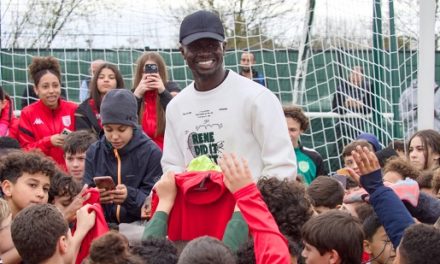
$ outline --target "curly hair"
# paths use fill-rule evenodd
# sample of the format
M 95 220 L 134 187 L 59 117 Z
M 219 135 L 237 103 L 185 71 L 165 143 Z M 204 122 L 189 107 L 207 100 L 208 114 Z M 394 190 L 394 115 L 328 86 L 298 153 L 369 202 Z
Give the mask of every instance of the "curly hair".
M 284 114 L 286 118 L 291 118 L 298 121 L 300 124 L 300 128 L 302 131 L 306 131 L 308 129 L 309 125 L 309 120 L 307 116 L 305 114 L 301 107 L 297 106 L 283 106 L 283 108 Z
M 41 204 L 28 207 L 19 212 L 12 223 L 11 228 L 11 233 L 12 239 L 17 250 L 25 263 L 39 263 L 44 261 L 51 257 L 56 252 L 58 242 L 61 236 L 67 236 L 68 228 L 68 224 L 64 219 L 62 214 L 55 206 L 48 204 Z
M 42 76 L 49 72 L 55 75 L 61 83 L 61 67 L 59 63 L 58 59 L 52 56 L 47 56 L 49 57 L 33 57 L 32 62 L 29 66 L 29 72 L 33 81 L 35 86 L 39 86 L 38 85 Z
M 236 255 L 237 264 L 256 264 L 256 260 L 254 250 L 254 243 L 253 239 L 250 239 L 244 243 L 239 247 L 235 253 Z
M 419 176 L 416 180 L 418 184 L 420 189 L 423 188 L 431 189 L 433 187 L 432 185 L 434 172 L 431 170 L 424 170 L 426 171 L 422 171 Z
M 274 217 L 280 230 L 285 236 L 289 236 L 295 241 L 301 241 L 301 228 L 305 222 L 306 222 L 312 217 L 313 211 L 310 202 L 306 197 L 305 186 L 298 182 L 286 179 L 281 180 L 276 178 L 267 178 L 263 177 L 258 181 L 257 185 L 269 210 Z
M 142 243 L 133 245 L 130 250 L 132 254 L 136 255 L 140 257 L 145 260 L 147 260 L 148 264 L 176 264 L 178 260 L 177 253 L 177 249 L 171 241 L 166 238 L 158 237 L 152 237 L 142 241 Z
M 52 179 L 58 170 L 53 160 L 45 156 L 40 151 L 35 150 L 28 152 L 22 152 L 20 151 L 12 152 L 5 156 L 0 161 L 0 181 L 8 180 L 13 183 L 16 183 L 17 179 L 23 175 L 23 173 L 27 173 L 32 174 L 41 173 L 47 176 Z
M 129 251 L 128 240 L 123 235 L 113 231 L 111 231 L 102 236 L 98 239 L 94 240 L 90 248 L 90 254 L 88 260 L 88 264 L 117 264 L 121 263 L 132 264 L 142 263 L 139 257 L 134 255 Z
M 419 171 L 406 160 L 402 158 L 398 157 L 391 157 L 385 164 L 383 171 L 384 174 L 390 172 L 390 171 L 395 172 L 401 175 L 403 179 L 407 178 L 408 177 L 415 180 L 416 179 L 420 176 L 420 171 Z
M 63 172 L 58 172 L 53 178 L 51 182 L 51 185 L 49 191 L 49 198 L 47 202 L 52 203 L 55 197 L 58 196 L 67 196 L 71 198 L 73 198 L 80 193 L 82 187 L 79 182 L 75 181 L 73 177 L 65 175 Z
M 424 224 L 414 224 L 409 227 L 405 230 L 401 241 L 399 246 L 399 250 L 402 262 L 409 264 L 426 263 L 436 263 L 440 257 L 440 251 L 438 250 L 438 246 L 440 242 L 440 230 L 439 230 L 432 226 Z

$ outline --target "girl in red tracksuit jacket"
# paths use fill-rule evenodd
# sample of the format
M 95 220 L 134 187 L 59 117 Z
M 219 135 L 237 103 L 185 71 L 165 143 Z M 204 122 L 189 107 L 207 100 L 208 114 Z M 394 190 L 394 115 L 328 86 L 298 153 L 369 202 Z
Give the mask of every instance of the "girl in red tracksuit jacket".
M 138 101 L 138 110 L 139 122 L 143 130 L 160 148 L 162 151 L 163 147 L 165 125 L 165 111 L 167 105 L 173 97 L 166 89 L 167 82 L 167 72 L 165 62 L 158 52 L 146 52 L 138 59 L 135 78 L 133 83 L 134 89 L 134 94 Z
M 2 87 L 0 85 L 0 137 L 6 136 L 14 138 L 17 138 L 18 120 L 14 115 L 12 102 L 8 94 L 4 91 Z
M 23 148 L 28 150 L 38 148 L 45 154 L 51 157 L 59 164 L 61 168 L 65 169 L 65 164 L 62 147 L 67 132 L 73 130 L 74 126 L 74 113 L 77 107 L 75 103 L 66 101 L 60 98 L 61 92 L 61 71 L 59 63 L 57 59 L 53 57 L 35 57 L 29 67 L 29 71 L 34 82 L 34 89 L 39 98 L 38 101 L 26 107 L 22 110 L 19 122 L 18 135 L 18 139 Z

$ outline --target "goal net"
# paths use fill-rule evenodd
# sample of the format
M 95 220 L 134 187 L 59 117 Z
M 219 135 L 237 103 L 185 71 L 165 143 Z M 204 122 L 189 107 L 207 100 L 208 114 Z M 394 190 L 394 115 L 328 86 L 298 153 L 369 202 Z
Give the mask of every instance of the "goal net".
M 329 171 L 334 171 L 342 165 L 340 157 L 343 146 L 362 132 L 374 133 L 384 147 L 394 140 L 403 138 L 407 127 L 400 121 L 399 108 L 399 95 L 416 79 L 417 71 L 418 2 L 410 0 L 388 1 L 360 0 L 309 0 L 287 1 L 273 0 L 251 1 L 185 1 L 171 4 L 167 9 L 157 3 L 149 3 L 149 8 L 141 8 L 136 1 L 120 1 L 116 4 L 102 8 L 89 1 L 79 0 L 60 1 L 65 4 L 71 3 L 86 9 L 73 9 L 71 13 L 65 5 L 55 18 L 59 20 L 43 23 L 47 17 L 53 17 L 58 1 L 10 0 L 1 2 L 0 83 L 14 99 L 16 109 L 20 110 L 31 99 L 26 92 L 32 83 L 26 69 L 34 56 L 53 55 L 60 60 L 63 72 L 62 79 L 65 97 L 70 100 L 80 102 L 79 89 L 82 81 L 90 77 L 89 68 L 91 60 L 101 59 L 117 64 L 123 75 L 127 88 L 131 88 L 136 59 L 148 48 L 160 52 L 167 64 L 170 78 L 183 88 L 192 81 L 192 77 L 178 50 L 178 29 L 183 16 L 198 8 L 213 8 L 218 12 L 224 22 L 228 39 L 228 47 L 225 57 L 225 65 L 228 69 L 239 72 L 241 68 L 239 64 L 243 50 L 251 50 L 256 60 L 253 69 L 262 74 L 266 85 L 285 105 L 295 104 L 301 106 L 310 118 L 311 125 L 301 138 L 302 145 L 316 150 L 322 155 Z M 44 15 L 36 16 L 42 10 Z

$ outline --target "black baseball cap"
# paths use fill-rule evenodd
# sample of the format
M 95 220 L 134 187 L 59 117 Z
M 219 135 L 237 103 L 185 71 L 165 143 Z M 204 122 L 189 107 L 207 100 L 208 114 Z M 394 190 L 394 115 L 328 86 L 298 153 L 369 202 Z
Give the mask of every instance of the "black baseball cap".
M 224 30 L 222 23 L 219 17 L 215 14 L 209 11 L 201 10 L 189 15 L 185 17 L 181 24 L 180 31 L 179 40 L 182 45 L 187 45 L 196 40 L 204 38 L 208 38 L 215 39 L 219 41 L 224 41 L 225 37 Z

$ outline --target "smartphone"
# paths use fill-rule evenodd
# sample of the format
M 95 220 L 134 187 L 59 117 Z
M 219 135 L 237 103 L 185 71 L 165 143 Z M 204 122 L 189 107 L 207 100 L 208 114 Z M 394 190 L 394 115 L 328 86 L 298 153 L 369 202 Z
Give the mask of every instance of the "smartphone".
M 69 135 L 71 132 L 69 129 L 65 128 L 64 128 L 61 133 L 63 135 Z
M 97 188 L 101 189 L 111 190 L 115 189 L 115 185 L 116 186 L 111 176 L 100 176 L 92 178 L 94 181 Z
M 154 73 L 158 73 L 158 66 L 155 64 L 146 64 L 144 67 L 144 73 L 150 74 Z

